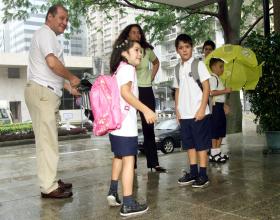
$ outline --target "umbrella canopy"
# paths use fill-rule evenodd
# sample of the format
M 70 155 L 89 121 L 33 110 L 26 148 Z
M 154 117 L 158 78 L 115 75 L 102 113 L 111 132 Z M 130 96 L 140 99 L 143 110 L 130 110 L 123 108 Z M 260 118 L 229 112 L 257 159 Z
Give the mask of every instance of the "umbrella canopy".
M 233 45 L 227 44 L 215 50 L 207 56 L 206 61 L 205 61 L 209 68 L 209 63 L 210 59 L 214 57 L 216 58 L 220 58 L 225 61 L 224 73 L 221 78 L 226 87 L 230 87 L 234 91 L 238 91 L 242 88 L 246 90 L 253 90 L 257 84 L 260 76 L 261 76 L 261 66 L 263 66 L 258 64 L 255 53 L 251 50 L 249 48 L 245 48 L 238 45 Z

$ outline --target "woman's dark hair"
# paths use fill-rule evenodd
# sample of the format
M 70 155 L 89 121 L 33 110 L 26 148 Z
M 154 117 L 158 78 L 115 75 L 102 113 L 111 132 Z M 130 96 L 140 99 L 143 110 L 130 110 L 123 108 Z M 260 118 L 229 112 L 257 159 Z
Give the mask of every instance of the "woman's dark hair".
M 138 29 L 139 31 L 141 36 L 140 41 L 141 42 L 139 42 L 141 46 L 144 50 L 144 56 L 145 54 L 145 49 L 148 48 L 152 49 L 153 51 L 154 47 L 147 42 L 145 35 L 140 25 L 138 24 L 131 24 L 127 26 L 126 26 L 121 33 L 118 38 L 118 39 L 123 40 L 123 41 L 128 39 L 129 35 L 129 33 L 133 27 L 139 28 Z
M 122 55 L 121 56 L 122 52 L 127 51 L 131 48 L 133 47 L 134 43 L 139 43 L 138 41 L 128 40 L 123 40 L 119 38 L 114 42 L 113 49 L 110 60 L 110 70 L 111 74 L 114 74 L 118 67 L 121 61 L 127 62 L 126 57 L 125 59 Z
M 48 10 L 47 14 L 45 18 L 45 21 L 49 20 L 48 19 L 48 15 L 50 14 L 54 17 L 57 13 L 57 9 L 60 8 L 64 10 L 65 12 L 69 12 L 68 11 L 62 4 L 54 4 L 56 5 L 52 5 Z

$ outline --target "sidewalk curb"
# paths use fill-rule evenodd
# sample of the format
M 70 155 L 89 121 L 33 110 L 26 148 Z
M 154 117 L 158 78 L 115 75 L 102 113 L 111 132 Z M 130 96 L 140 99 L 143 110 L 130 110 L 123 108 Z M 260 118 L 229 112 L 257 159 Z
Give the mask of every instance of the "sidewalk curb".
M 32 139 L 26 139 L 20 140 L 8 141 L 0 142 L 0 147 L 14 146 L 21 145 L 33 144 L 35 143 L 35 139 L 34 138 Z M 91 134 L 79 134 L 75 135 L 70 135 L 58 136 L 58 140 L 61 141 L 69 140 L 80 139 L 90 138 L 91 136 Z

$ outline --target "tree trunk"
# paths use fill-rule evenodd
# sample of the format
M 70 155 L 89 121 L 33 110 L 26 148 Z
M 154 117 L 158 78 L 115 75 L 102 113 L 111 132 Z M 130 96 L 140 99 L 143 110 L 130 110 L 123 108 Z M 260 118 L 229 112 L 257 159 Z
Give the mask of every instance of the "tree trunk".
M 226 44 L 231 44 L 235 45 L 239 44 L 240 36 L 241 9 L 242 4 L 244 0 L 229 1 L 230 5 L 227 4 L 227 0 L 218 1 L 219 7 L 218 17 L 222 27 L 224 31 L 224 38 Z M 227 134 L 242 132 L 242 107 L 240 97 L 240 92 L 238 91 L 236 92 L 232 92 L 228 97 L 226 102 L 230 107 L 230 114 L 227 115 Z
M 273 5 L 274 9 L 273 7 L 274 13 L 274 28 L 275 32 L 280 33 L 280 1 L 278 0 L 273 0 Z

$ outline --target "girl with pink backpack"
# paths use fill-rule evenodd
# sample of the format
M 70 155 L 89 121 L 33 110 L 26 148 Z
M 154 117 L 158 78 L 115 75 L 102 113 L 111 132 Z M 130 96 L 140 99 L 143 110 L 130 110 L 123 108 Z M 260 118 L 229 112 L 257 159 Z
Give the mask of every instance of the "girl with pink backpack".
M 135 68 L 141 61 L 142 56 L 141 51 L 141 46 L 137 41 L 125 40 L 119 37 L 114 44 L 110 62 L 110 71 L 116 75 L 120 96 L 120 103 L 121 111 L 126 114 L 126 115 L 121 124 L 120 128 L 113 131 L 109 134 L 109 137 L 111 145 L 111 149 L 114 154 L 114 157 L 112 163 L 112 169 L 111 184 L 107 198 L 109 206 L 120 206 L 121 202 L 118 196 L 118 181 L 121 173 L 123 201 L 120 213 L 121 216 L 130 216 L 145 213 L 148 209 L 147 204 L 139 204 L 132 196 L 134 172 L 134 158 L 137 153 L 138 138 L 137 117 L 137 110 L 143 113 L 148 124 L 156 122 L 156 114 L 150 109 L 138 100 L 138 93 L 137 80 Z

